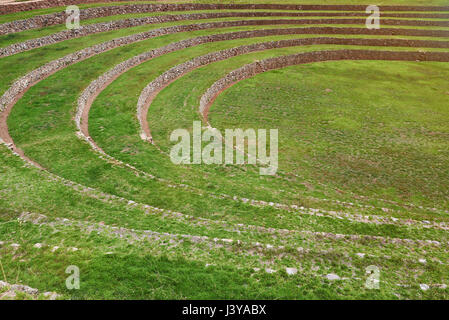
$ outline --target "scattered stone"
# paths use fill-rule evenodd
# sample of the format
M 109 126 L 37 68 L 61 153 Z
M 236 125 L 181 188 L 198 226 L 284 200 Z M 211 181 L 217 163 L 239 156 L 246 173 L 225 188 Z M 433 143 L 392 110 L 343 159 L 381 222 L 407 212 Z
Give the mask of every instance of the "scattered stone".
M 0 295 L 0 300 L 7 299 L 16 299 L 18 293 L 20 292 L 28 295 L 32 299 L 37 299 L 39 294 L 39 290 L 25 285 L 19 284 L 14 284 L 12 285 L 4 281 L 0 281 L 0 289 L 5 287 L 7 291 L 1 294 Z M 41 295 L 45 298 L 50 300 L 54 300 L 61 296 L 54 292 L 46 292 Z
M 271 274 L 276 272 L 277 271 L 270 268 L 266 268 L 265 271 L 270 274 Z
M 260 271 L 260 268 L 255 267 L 255 268 L 252 269 L 256 272 Z
M 289 275 L 294 275 L 299 271 L 295 268 L 286 268 L 286 273 Z
M 38 289 L 32 288 L 28 286 L 25 285 L 15 284 L 11 286 L 11 289 L 16 291 L 20 291 L 30 295 L 37 295 L 38 293 Z
M 51 250 L 51 252 L 54 252 L 59 249 L 59 246 L 54 246 Z
M 324 90 L 326 91 L 325 92 L 329 93 L 332 92 L 333 92 L 333 90 L 328 88 Z
M 364 258 L 366 254 L 364 253 L 356 253 L 357 256 L 361 258 Z
M 332 281 L 336 280 L 340 280 L 341 279 L 340 276 L 339 276 L 335 274 L 332 273 L 327 275 L 326 276 L 327 279 Z
M 427 263 L 426 259 L 419 259 L 419 262 L 423 264 L 426 264 Z
M 14 243 L 9 246 L 14 247 L 12 248 L 16 249 L 20 247 L 20 244 Z
M 33 247 L 36 248 L 42 248 L 43 245 L 40 243 L 36 243 L 36 245 L 35 243 Z
M 73 252 L 75 252 L 79 250 L 79 249 L 75 247 L 73 247 L 69 249 Z

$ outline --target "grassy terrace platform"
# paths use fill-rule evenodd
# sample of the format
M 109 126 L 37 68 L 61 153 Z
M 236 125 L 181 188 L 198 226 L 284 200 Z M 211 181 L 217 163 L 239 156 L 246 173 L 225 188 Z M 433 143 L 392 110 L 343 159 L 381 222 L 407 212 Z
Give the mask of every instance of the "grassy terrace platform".
M 44 298 L 43 292 L 56 292 L 60 299 L 417 299 L 448 299 L 449 234 L 449 6 L 433 10 L 437 6 L 447 6 L 447 1 L 407 0 L 381 3 L 390 6 L 410 6 L 382 11 L 380 30 L 370 30 L 365 27 L 366 12 L 345 7 L 302 10 L 287 8 L 245 8 L 169 10 L 107 15 L 80 20 L 85 31 L 58 38 L 66 29 L 65 24 L 42 25 L 17 32 L 6 31 L 6 23 L 64 12 L 65 6 L 36 8 L 0 15 L 0 53 L 15 45 L 18 51 L 0 57 L 0 161 L 0 280 L 13 284 L 24 284 L 39 290 L 39 295 L 17 294 L 15 298 Z M 203 96 L 219 81 L 249 65 L 298 54 L 324 54 L 333 51 L 384 53 L 398 58 L 393 61 L 369 59 L 355 61 L 355 53 L 346 60 L 313 62 L 268 70 L 232 83 L 215 97 L 206 116 L 209 124 L 223 131 L 227 128 L 279 129 L 279 167 L 275 176 L 259 176 L 259 165 L 176 165 L 170 159 L 170 132 L 181 127 L 191 131 L 193 121 L 206 121 L 200 107 Z M 174 4 L 170 1 L 104 2 L 79 3 L 80 9 L 149 4 Z M 71 264 L 81 268 L 81 289 L 69 290 L 65 287 L 66 268 Z M 375 265 L 380 271 L 380 289 L 366 289 L 366 267 Z M 129 25 L 137 18 L 161 18 L 192 14 L 178 20 Z M 143 106 L 149 110 L 141 116 L 139 99 L 154 84 L 154 94 Z M 270 4 L 270 1 L 220 1 L 224 4 Z M 336 0 L 335 5 L 365 5 L 364 1 Z M 144 123 L 151 133 L 152 143 L 141 138 Z M 310 2 L 290 0 L 275 3 L 299 5 Z M 157 87 L 161 74 L 172 80 Z M 212 17 L 213 14 L 232 13 L 236 16 Z M 211 1 L 190 1 L 196 5 L 215 3 Z M 12 297 L 0 289 L 0 299 Z M 398 61 L 415 54 L 414 61 Z M 306 11 L 313 16 L 293 16 Z M 405 13 L 423 16 L 400 17 Z M 120 28 L 104 24 L 112 21 Z M 412 6 L 428 6 L 418 10 Z

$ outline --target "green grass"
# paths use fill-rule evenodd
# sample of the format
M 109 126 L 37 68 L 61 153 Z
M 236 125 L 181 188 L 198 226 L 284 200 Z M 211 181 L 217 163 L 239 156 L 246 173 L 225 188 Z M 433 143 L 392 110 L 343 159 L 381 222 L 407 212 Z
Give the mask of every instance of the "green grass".
M 126 167 L 106 161 L 75 135 L 74 114 L 78 97 L 89 83 L 119 63 L 140 53 L 188 38 L 225 32 L 276 28 L 264 26 L 217 29 L 167 35 L 114 49 L 65 68 L 33 86 L 15 105 L 8 120 L 9 131 L 17 145 L 52 174 L 27 165 L 4 146 L 0 146 L 0 261 L 3 268 L 0 279 L 13 283 L 23 283 L 43 291 L 56 291 L 65 299 L 424 299 L 448 299 L 449 291 L 435 286 L 449 283 L 447 268 L 449 259 L 447 231 L 430 223 L 441 222 L 443 227 L 449 222 L 447 185 L 449 174 L 447 146 L 449 96 L 447 91 L 448 67 L 445 63 L 427 62 L 344 61 L 309 64 L 270 71 L 240 82 L 222 93 L 212 106 L 209 118 L 217 128 L 279 128 L 280 168 L 278 177 L 259 177 L 257 168 L 248 166 L 175 166 L 153 146 L 140 140 L 135 108 L 140 92 L 148 83 L 170 68 L 198 56 L 224 49 L 259 42 L 309 37 L 305 35 L 278 36 L 217 42 L 176 51 L 149 61 L 127 71 L 106 88 L 94 102 L 89 117 L 90 134 L 103 150 L 120 160 L 168 181 L 148 178 Z M 180 78 L 159 93 L 151 106 L 148 118 L 156 144 L 166 151 L 171 147 L 168 136 L 174 128 L 189 128 L 198 117 L 199 98 L 216 80 L 242 65 L 266 58 L 302 52 L 366 47 L 321 45 L 275 49 L 242 55 L 197 69 Z M 66 41 L 1 59 L 0 91 L 4 92 L 15 79 L 48 62 L 80 49 L 118 37 L 163 26 L 207 22 L 201 20 L 129 28 Z M 254 205 L 217 196 L 221 194 L 305 206 L 297 210 Z M 60 25 L 1 38 L 1 46 L 56 32 Z M 65 286 L 65 268 L 75 264 L 81 269 L 81 289 L 70 291 Z M 381 271 L 381 290 L 365 289 L 366 266 L 377 265 Z M 2 16 L 2 19 L 26 17 L 38 11 Z M 422 239 L 440 240 L 440 246 L 415 242 Z M 329 273 L 337 274 L 344 279 L 333 282 L 324 278 Z M 296 267 L 299 273 L 291 277 L 286 274 L 285 267 Z M 419 50 L 415 48 L 370 48 L 370 50 Z M 172 188 L 173 183 L 189 184 L 191 188 Z M 376 223 L 376 219 L 399 218 L 388 223 Z M 53 174 L 83 185 L 79 186 L 57 178 Z M 94 22 L 123 18 L 118 16 L 98 19 Z M 432 286 L 425 292 L 418 286 L 424 283 Z M 265 273 L 264 268 L 276 270 L 273 274 Z M 417 0 L 406 4 L 423 4 Z M 448 51 L 422 48 L 426 51 Z M 319 209 L 311 214 L 308 208 Z M 348 235 L 339 239 L 336 234 Z
M 323 63 L 289 68 L 270 72 L 238 84 L 221 96 L 212 109 L 210 117 L 212 125 L 222 128 L 242 127 L 281 128 L 280 134 L 281 156 L 284 170 L 291 171 L 322 184 L 359 194 L 412 202 L 426 202 L 432 206 L 448 207 L 447 194 L 442 191 L 449 182 L 447 140 L 449 134 L 447 105 L 449 101 L 446 83 L 449 70 L 446 63 L 425 63 L 377 62 L 349 62 Z M 325 89 L 331 89 L 332 93 L 326 93 Z M 255 92 L 254 88 L 264 88 Z M 316 98 L 310 100 L 310 95 Z

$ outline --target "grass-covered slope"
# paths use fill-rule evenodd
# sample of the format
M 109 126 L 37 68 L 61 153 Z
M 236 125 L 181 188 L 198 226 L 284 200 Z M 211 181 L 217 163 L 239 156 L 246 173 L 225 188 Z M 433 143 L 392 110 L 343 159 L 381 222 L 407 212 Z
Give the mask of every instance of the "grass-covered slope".
M 400 52 L 438 52 L 448 55 L 446 27 L 380 25 L 386 33 L 366 32 L 363 24 L 331 23 L 318 25 L 296 23 L 280 24 L 286 17 L 235 17 L 159 23 L 89 34 L 0 58 L 0 90 L 3 101 L 13 101 L 1 106 L 1 138 L 9 144 L 0 146 L 0 279 L 11 284 L 23 283 L 42 292 L 57 292 L 61 298 L 178 299 L 280 299 L 354 298 L 369 299 L 448 298 L 449 228 L 448 160 L 449 75 L 448 62 L 400 61 L 339 61 L 304 64 L 265 72 L 236 83 L 219 94 L 209 110 L 208 121 L 216 128 L 277 128 L 279 132 L 279 170 L 275 176 L 260 176 L 257 165 L 175 165 L 169 160 L 170 134 L 175 128 L 191 129 L 193 121 L 202 119 L 199 109 L 200 99 L 214 83 L 239 68 L 257 61 L 300 53 L 347 49 Z M 141 140 L 138 101 L 145 87 L 170 69 L 207 54 L 268 42 L 322 37 L 344 39 L 407 39 L 408 46 L 329 44 L 298 45 L 245 52 L 191 69 L 158 90 L 148 107 L 147 121 L 154 144 Z M 75 122 L 81 97 L 88 86 L 121 63 L 141 54 L 200 37 L 243 31 L 303 28 L 295 33 L 229 39 L 177 47 L 123 69 L 88 102 L 89 112 L 82 115 L 88 129 L 81 132 Z M 170 33 L 98 50 L 86 59 L 70 61 L 53 74 L 45 74 L 29 87 L 15 81 L 40 67 L 61 57 L 117 38 L 179 25 L 192 25 L 192 31 Z M 64 31 L 64 25 L 54 25 L 0 36 L 0 48 Z M 184 12 L 153 12 L 103 17 L 83 21 L 83 25 L 148 16 L 219 11 L 203 10 Z M 1 23 L 61 11 L 58 7 L 1 15 Z M 67 266 L 77 265 L 82 273 L 80 290 L 67 290 L 65 283 Z M 195 25 L 210 22 L 250 21 L 271 19 L 270 25 L 240 25 L 198 29 Z M 367 266 L 377 266 L 380 271 L 380 289 L 365 288 Z M 445 5 L 437 1 L 411 1 L 382 3 L 382 5 Z M 413 44 L 414 39 L 439 41 L 438 45 Z M 449 19 L 405 18 L 404 20 L 445 22 Z M 128 3 L 84 4 L 81 8 Z M 418 35 L 423 30 L 435 30 L 433 36 Z M 11 100 L 9 87 L 20 88 Z M 90 145 L 81 137 L 89 133 Z M 349 0 L 335 4 L 359 4 Z M 40 170 L 27 160 L 42 166 Z

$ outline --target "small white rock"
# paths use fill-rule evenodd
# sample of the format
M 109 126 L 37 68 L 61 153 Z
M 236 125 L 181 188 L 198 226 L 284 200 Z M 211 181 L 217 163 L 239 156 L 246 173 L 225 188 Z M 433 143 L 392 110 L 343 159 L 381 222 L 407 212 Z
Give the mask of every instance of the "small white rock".
M 357 256 L 361 258 L 364 258 L 366 254 L 364 253 L 356 253 Z
M 14 243 L 9 246 L 14 247 L 12 248 L 16 249 L 20 247 L 20 244 Z
M 265 271 L 270 274 L 271 274 L 276 272 L 277 271 L 270 268 L 266 268 Z
M 331 274 L 326 275 L 326 278 L 329 280 L 333 280 L 331 281 L 336 280 L 340 280 L 340 276 L 331 273 Z
M 35 243 L 33 247 L 36 248 L 42 248 L 43 245 L 40 243 L 36 243 L 36 245 Z
M 260 268 L 255 267 L 255 268 L 252 269 L 256 272 L 260 271 Z
M 420 286 L 421 290 L 426 291 L 430 288 L 429 285 L 425 284 L 420 284 Z
M 419 259 L 419 262 L 423 264 L 426 264 L 427 263 L 426 259 Z
M 295 268 L 286 268 L 286 273 L 289 275 L 294 275 L 299 271 Z
M 51 252 L 54 252 L 60 248 L 58 246 L 54 246 L 51 250 Z

